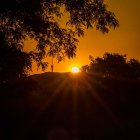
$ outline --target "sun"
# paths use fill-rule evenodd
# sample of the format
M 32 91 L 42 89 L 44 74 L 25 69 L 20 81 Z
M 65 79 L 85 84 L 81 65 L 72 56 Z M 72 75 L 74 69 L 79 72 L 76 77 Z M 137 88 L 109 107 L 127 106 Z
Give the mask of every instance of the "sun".
M 72 67 L 71 71 L 72 73 L 76 73 L 80 72 L 79 68 L 77 66 L 73 66 L 75 67 Z

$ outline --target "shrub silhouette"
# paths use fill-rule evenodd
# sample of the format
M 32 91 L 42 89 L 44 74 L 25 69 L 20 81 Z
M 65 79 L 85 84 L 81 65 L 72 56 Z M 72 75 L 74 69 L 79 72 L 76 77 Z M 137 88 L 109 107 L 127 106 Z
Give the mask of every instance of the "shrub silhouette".
M 113 54 L 109 53 L 105 53 L 102 58 L 100 57 L 95 58 L 95 60 L 91 55 L 90 58 L 90 64 L 82 67 L 83 71 L 87 71 L 87 72 L 91 73 L 105 77 L 120 79 L 124 79 L 137 80 L 140 78 L 140 63 L 139 61 L 135 59 L 129 59 L 131 60 L 127 61 L 126 55 L 123 55 L 116 53 Z

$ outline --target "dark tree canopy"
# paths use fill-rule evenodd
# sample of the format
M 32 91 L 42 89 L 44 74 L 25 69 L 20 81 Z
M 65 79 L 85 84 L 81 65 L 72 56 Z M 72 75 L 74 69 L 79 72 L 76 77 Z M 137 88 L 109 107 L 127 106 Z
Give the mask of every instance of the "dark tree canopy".
M 19 78 L 24 77 L 27 75 L 28 71 L 29 68 L 31 71 L 31 67 L 32 63 L 30 57 L 30 55 L 25 52 L 24 52 L 20 49 L 13 46 L 8 46 L 8 45 L 5 41 L 4 43 L 3 35 L 0 35 L 0 46 L 1 44 L 0 49 L 0 85 L 1 83 L 1 82 L 5 82 L 11 80 L 15 80 Z
M 118 26 L 118 21 L 115 16 L 113 12 L 109 11 L 103 0 L 5 0 L 0 2 L 0 32 L 3 36 L 3 40 L 1 38 L 1 42 L 4 41 L 6 43 L 0 43 L 0 47 L 14 47 L 19 51 L 23 53 L 24 41 L 28 38 L 35 40 L 37 43 L 36 50 L 26 54 L 30 58 L 30 62 L 35 61 L 37 62 L 38 66 L 43 66 L 44 69 L 47 64 L 41 61 L 48 55 L 52 55 L 56 56 L 60 60 L 66 56 L 70 58 L 74 57 L 76 53 L 76 48 L 78 41 L 77 37 L 83 36 L 85 28 L 94 28 L 104 33 L 108 32 L 110 28 Z M 68 21 L 66 21 L 66 26 L 62 27 L 58 21 L 59 18 L 60 20 L 63 16 L 62 8 L 69 16 Z M 26 65 L 24 65 L 27 69 L 32 67 Z M 18 65 L 20 63 L 17 61 Z
M 82 71 L 86 72 L 93 73 L 96 75 L 103 77 L 107 77 L 111 78 L 120 79 L 139 80 L 140 76 L 140 62 L 138 60 L 134 59 L 127 60 L 126 55 L 122 55 L 117 53 L 112 54 L 110 53 L 105 53 L 102 58 L 100 57 L 95 58 L 95 60 L 91 55 L 90 58 L 90 64 L 82 67 Z

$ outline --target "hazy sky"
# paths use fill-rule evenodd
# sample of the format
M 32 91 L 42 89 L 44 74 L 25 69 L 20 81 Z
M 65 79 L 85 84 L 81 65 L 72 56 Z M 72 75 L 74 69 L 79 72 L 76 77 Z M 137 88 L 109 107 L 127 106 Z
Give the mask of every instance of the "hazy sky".
M 116 53 L 117 52 L 123 54 L 127 54 L 128 58 L 136 58 L 140 60 L 140 32 L 140 0 L 105 0 L 108 5 L 108 9 L 114 12 L 120 23 L 120 27 L 114 30 L 113 29 L 107 34 L 103 34 L 93 29 L 87 30 L 84 37 L 80 39 L 80 42 L 77 48 L 77 55 L 75 59 L 71 60 L 66 59 L 65 62 L 57 63 L 56 59 L 55 61 L 54 68 L 54 71 L 59 72 L 71 71 L 70 70 L 73 65 L 81 66 L 89 63 L 89 55 L 93 55 L 94 57 L 101 56 L 106 52 Z M 48 68 L 46 71 L 50 71 L 50 64 Z

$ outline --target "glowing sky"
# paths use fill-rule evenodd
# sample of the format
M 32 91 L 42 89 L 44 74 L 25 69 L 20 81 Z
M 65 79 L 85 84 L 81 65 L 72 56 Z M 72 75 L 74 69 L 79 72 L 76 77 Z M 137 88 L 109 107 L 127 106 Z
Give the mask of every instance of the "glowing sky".
M 119 20 L 120 24 L 120 27 L 115 30 L 112 29 L 108 34 L 103 34 L 93 29 L 87 30 L 84 37 L 80 39 L 80 42 L 77 48 L 77 55 L 75 59 L 71 60 L 66 59 L 65 62 L 57 63 L 56 59 L 55 61 L 54 59 L 54 71 L 57 72 L 63 72 L 70 71 L 71 67 L 75 66 L 75 65 L 79 67 L 81 66 L 89 63 L 89 55 L 93 55 L 94 57 L 101 56 L 106 52 L 112 52 L 110 53 L 117 52 L 123 54 L 127 54 L 128 58 L 135 58 L 140 60 L 140 26 L 140 0 L 105 0 L 108 5 L 109 10 L 113 11 L 116 15 L 116 16 Z M 50 71 L 51 69 L 50 64 L 47 70 L 45 71 Z

